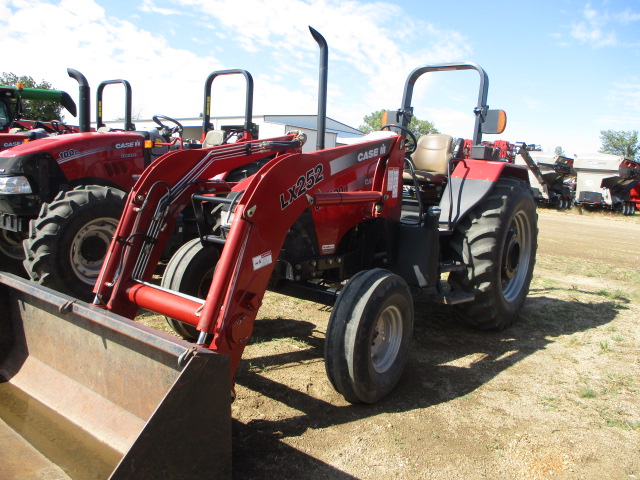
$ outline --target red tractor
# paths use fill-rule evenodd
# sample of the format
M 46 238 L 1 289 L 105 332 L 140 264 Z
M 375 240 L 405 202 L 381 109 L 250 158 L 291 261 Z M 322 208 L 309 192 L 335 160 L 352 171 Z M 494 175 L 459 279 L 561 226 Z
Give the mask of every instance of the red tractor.
M 267 288 L 333 305 L 325 343 L 325 365 L 331 383 L 350 402 L 374 403 L 395 388 L 407 360 L 415 318 L 411 287 L 429 289 L 434 301 L 455 305 L 464 320 L 483 329 L 503 329 L 516 319 L 525 300 L 533 272 L 537 242 L 536 212 L 525 168 L 503 161 L 453 157 L 451 136 L 438 134 L 414 139 L 407 126 L 412 114 L 411 100 L 414 84 L 423 74 L 438 71 L 475 70 L 481 78 L 472 146 L 481 145 L 483 133 L 501 133 L 506 119 L 502 111 L 487 109 L 487 74 L 473 63 L 431 65 L 415 69 L 407 80 L 403 102 L 391 124 L 351 145 L 323 150 L 328 50 L 322 36 L 311 30 L 322 51 L 317 152 L 302 153 L 303 135 L 295 133 L 265 140 L 245 139 L 209 148 L 172 150 L 145 168 L 132 189 L 95 286 L 94 306 L 9 274 L 0 273 L 0 374 L 7 384 L 57 411 L 61 417 L 102 443 L 90 455 L 98 458 L 106 443 L 118 453 L 116 461 L 106 459 L 103 477 L 120 478 L 153 478 L 160 470 L 165 478 L 231 478 L 231 418 L 229 390 Z M 184 244 L 169 261 L 160 286 L 150 281 L 181 212 L 193 210 L 200 236 Z M 190 343 L 131 321 L 139 307 L 161 312 Z M 43 468 L 23 463 L 14 437 L 7 436 L 0 465 Z M 412 197 L 402 196 L 405 181 L 412 185 Z
M 200 141 L 184 142 L 181 136 L 182 124 L 166 116 L 152 117 L 159 127 L 137 132 L 131 118 L 131 87 L 126 80 L 111 80 L 102 82 L 97 89 L 97 125 L 100 131 L 89 131 L 89 87 L 85 77 L 70 69 L 70 75 L 74 72 L 81 86 L 81 133 L 50 137 L 18 146 L 0 153 L 0 247 L 4 269 L 25 269 L 31 278 L 41 284 L 81 298 L 89 299 L 107 249 L 123 209 L 126 195 L 142 172 L 159 156 L 172 148 L 199 148 L 204 144 Z M 102 122 L 102 100 L 104 87 L 114 84 L 125 87 L 125 117 L 123 130 L 107 131 Z M 249 102 L 252 94 L 252 80 L 248 72 L 231 70 L 211 73 L 205 87 L 204 133 L 209 130 L 211 81 L 219 75 L 241 73 L 247 77 Z M 251 106 L 248 102 L 247 106 L 246 135 L 250 136 Z M 196 232 L 188 233 L 189 225 L 180 225 L 183 234 L 194 236 Z M 211 145 L 210 135 L 203 138 L 205 145 Z
M 407 127 L 412 115 L 411 99 L 415 82 L 426 72 L 472 70 L 480 75 L 480 92 L 473 135 L 473 147 L 482 145 L 482 133 L 501 133 L 507 121 L 504 112 L 487 108 L 488 77 L 480 66 L 470 63 L 423 66 L 413 71 L 406 82 L 402 107 L 392 114 L 396 120 L 355 144 L 303 154 L 296 134 L 268 141 L 250 140 L 210 150 L 185 150 L 168 153 L 149 167 L 133 187 L 96 285 L 95 304 L 132 319 L 140 307 L 163 313 L 181 336 L 230 357 L 233 377 L 252 332 L 254 321 L 267 288 L 333 305 L 325 345 L 326 370 L 333 386 L 350 402 L 374 403 L 394 389 L 407 360 L 414 319 L 410 286 L 430 289 L 434 301 L 454 305 L 465 321 L 482 329 L 504 329 L 517 318 L 527 295 L 535 261 L 537 242 L 537 217 L 526 168 L 503 161 L 453 158 L 452 136 L 439 134 L 415 137 Z M 160 286 L 149 283 L 179 212 L 192 205 L 197 213 L 200 236 L 181 247 L 168 263 Z M 254 174 L 238 182 L 226 174 L 249 164 L 261 165 Z M 403 199 L 403 181 L 412 184 L 413 197 Z M 317 138 L 324 138 L 321 123 Z

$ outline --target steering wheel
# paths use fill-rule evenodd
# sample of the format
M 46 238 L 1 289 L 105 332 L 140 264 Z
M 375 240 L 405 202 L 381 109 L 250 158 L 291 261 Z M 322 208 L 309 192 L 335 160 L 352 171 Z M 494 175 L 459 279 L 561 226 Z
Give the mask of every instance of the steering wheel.
M 50 127 L 39 121 L 35 121 L 32 129 L 36 129 L 40 128 L 44 130 L 46 132 L 50 134 L 55 132 L 57 131 Z
M 400 130 L 407 134 L 411 140 L 411 144 L 405 140 L 405 149 L 406 154 L 410 155 L 416 150 L 417 144 L 417 140 L 413 132 L 407 128 L 403 126 L 396 124 L 386 124 L 381 127 L 381 130 L 388 129 L 392 127 Z
M 53 119 L 49 122 L 55 132 L 55 133 L 60 134 L 67 132 L 72 133 L 75 131 L 67 125 L 66 124 L 54 119 Z
M 162 130 L 160 135 L 167 137 L 174 133 L 178 132 L 179 136 L 182 136 L 183 128 L 182 124 L 181 124 L 176 120 L 170 117 L 162 115 L 154 115 L 152 118 L 154 122 L 160 126 Z M 175 126 L 170 128 L 161 121 L 161 119 L 175 124 Z

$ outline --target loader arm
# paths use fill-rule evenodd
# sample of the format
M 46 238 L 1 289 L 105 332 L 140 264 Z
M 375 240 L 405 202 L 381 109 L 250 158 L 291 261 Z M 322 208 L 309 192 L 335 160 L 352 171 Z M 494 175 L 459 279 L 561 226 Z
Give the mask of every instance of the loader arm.
M 535 161 L 530 155 L 527 149 L 525 144 L 521 144 L 519 152 L 527 165 L 535 177 L 540 183 L 544 190 L 546 197 L 549 198 L 549 182 L 544 176 Z
M 343 232 L 364 221 L 378 217 L 399 220 L 401 204 L 400 181 L 404 156 L 403 137 L 390 133 L 385 137 L 307 154 L 298 153 L 295 149 L 284 150 L 239 187 L 211 179 L 256 156 L 277 153 L 273 151 L 245 155 L 247 146 L 263 143 L 259 141 L 240 144 L 235 151 L 219 148 L 206 154 L 196 151 L 181 151 L 166 155 L 139 180 L 132 192 L 96 286 L 97 301 L 113 311 L 132 318 L 139 307 L 155 311 L 196 327 L 200 334 L 199 344 L 230 356 L 232 377 L 237 369 L 244 349 L 253 331 L 253 324 L 287 233 L 306 209 L 332 209 L 334 218 L 342 218 L 342 228 L 336 228 L 326 241 L 337 245 Z M 207 297 L 203 301 L 151 285 L 148 281 L 155 268 L 174 218 L 193 194 L 206 193 L 215 198 L 216 194 L 229 192 L 233 188 L 244 189 L 234 209 L 234 218 L 219 259 Z M 354 211 L 355 204 L 358 216 L 340 214 Z M 157 223 L 164 207 L 166 215 Z

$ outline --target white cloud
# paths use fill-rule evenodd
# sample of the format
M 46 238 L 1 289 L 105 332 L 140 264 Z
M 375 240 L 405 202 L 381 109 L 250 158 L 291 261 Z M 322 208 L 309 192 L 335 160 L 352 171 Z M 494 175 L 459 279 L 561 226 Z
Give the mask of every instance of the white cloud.
M 323 35 L 329 44 L 329 77 L 338 85 L 357 77 L 356 95 L 349 98 L 350 108 L 343 107 L 339 88 L 335 86 L 337 97 L 330 94 L 328 113 L 346 123 L 359 124 L 363 116 L 377 109 L 397 107 L 406 76 L 417 66 L 428 63 L 458 60 L 470 54 L 471 49 L 462 33 L 411 20 L 411 14 L 397 5 L 384 2 L 371 2 L 324 0 L 291 0 L 274 9 L 273 1 L 251 0 L 242 3 L 242 15 L 235 14 L 239 4 L 234 0 L 173 0 L 187 9 L 200 12 L 203 18 L 210 17 L 209 27 L 234 39 L 239 47 L 247 51 L 275 58 L 281 73 L 289 72 L 289 77 L 299 75 L 299 85 L 317 85 L 317 45 L 310 37 L 307 26 L 311 25 Z M 416 50 L 412 43 L 417 37 L 423 47 Z
M 607 129 L 637 130 L 640 123 L 640 80 L 637 78 L 629 78 L 618 82 L 614 82 L 606 97 L 607 101 L 611 103 L 611 110 L 616 114 L 609 114 L 601 117 L 599 120 Z
M 100 81 L 123 77 L 132 84 L 134 111 L 148 117 L 154 114 L 163 114 L 176 117 L 197 115 L 201 111 L 203 82 L 210 70 L 222 67 L 221 62 L 210 56 L 200 57 L 189 51 L 170 47 L 164 37 L 140 29 L 131 23 L 106 16 L 105 10 L 92 0 L 75 1 L 65 0 L 55 3 L 40 1 L 25 2 L 9 0 L 9 8 L 19 8 L 7 16 L 0 17 L 0 40 L 3 46 L 3 64 L 6 69 L 20 75 L 30 75 L 36 80 L 45 79 L 57 88 L 66 91 L 76 98 L 77 86 L 66 74 L 66 67 L 76 68 L 86 76 L 92 88 L 92 120 L 94 116 L 94 93 Z M 106 94 L 103 118 L 108 119 L 123 115 L 122 99 L 108 102 Z
M 99 81 L 120 77 L 129 80 L 133 89 L 134 111 L 147 118 L 156 113 L 177 117 L 197 116 L 202 106 L 202 85 L 208 73 L 215 69 L 243 67 L 247 57 L 256 78 L 255 113 L 314 113 L 317 107 L 318 47 L 309 34 L 308 24 L 319 30 L 329 43 L 329 98 L 328 115 L 350 125 L 359 125 L 364 115 L 381 108 L 398 108 L 406 76 L 419 65 L 464 59 L 472 52 L 463 33 L 414 20 L 401 6 L 383 2 L 320 0 L 293 0 L 277 6 L 265 0 L 250 0 L 240 3 L 234 0 L 142 0 L 138 10 L 146 14 L 118 18 L 108 15 L 101 0 L 32 0 L 4 0 L 0 6 L 0 36 L 3 46 L 3 64 L 12 72 L 46 80 L 75 97 L 76 85 L 66 74 L 66 67 L 76 68 L 87 77 L 94 93 Z M 221 114 L 239 114 L 230 87 L 215 100 Z M 122 103 L 105 96 L 104 119 L 122 116 Z M 139 26 L 154 16 L 172 23 L 156 33 Z M 190 24 L 189 34 L 181 38 L 177 25 L 186 18 Z M 214 35 L 196 35 L 195 28 L 208 30 Z M 187 48 L 205 49 L 207 54 L 201 56 Z M 421 81 L 417 95 L 429 81 Z M 50 48 L 52 41 L 61 48 Z
M 580 42 L 596 47 L 613 47 L 617 46 L 630 47 L 637 47 L 639 44 L 637 40 L 636 32 L 631 32 L 633 38 L 630 40 L 621 40 L 619 37 L 619 32 L 623 27 L 640 20 L 640 14 L 628 9 L 623 12 L 610 14 L 608 11 L 599 11 L 592 7 L 588 2 L 583 9 L 582 14 L 583 19 L 572 24 L 570 29 L 571 37 Z
M 140 11 L 147 13 L 155 13 L 168 16 L 175 15 L 179 15 L 181 12 L 178 10 L 159 7 L 151 0 L 143 0 L 142 4 L 139 8 Z

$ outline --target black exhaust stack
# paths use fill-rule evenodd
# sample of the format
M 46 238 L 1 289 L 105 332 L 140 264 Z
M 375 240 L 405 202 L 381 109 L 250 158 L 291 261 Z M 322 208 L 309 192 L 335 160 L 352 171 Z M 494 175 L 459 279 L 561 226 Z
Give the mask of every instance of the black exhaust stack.
M 314 39 L 318 44 L 320 48 L 319 77 L 318 109 L 317 118 L 317 150 L 323 150 L 325 146 L 326 118 L 327 94 L 328 72 L 328 46 L 326 41 L 322 35 L 309 25 L 309 29 Z
M 68 68 L 67 71 L 69 76 L 77 81 L 79 85 L 79 132 L 90 132 L 90 89 L 89 84 L 85 76 L 75 69 Z

